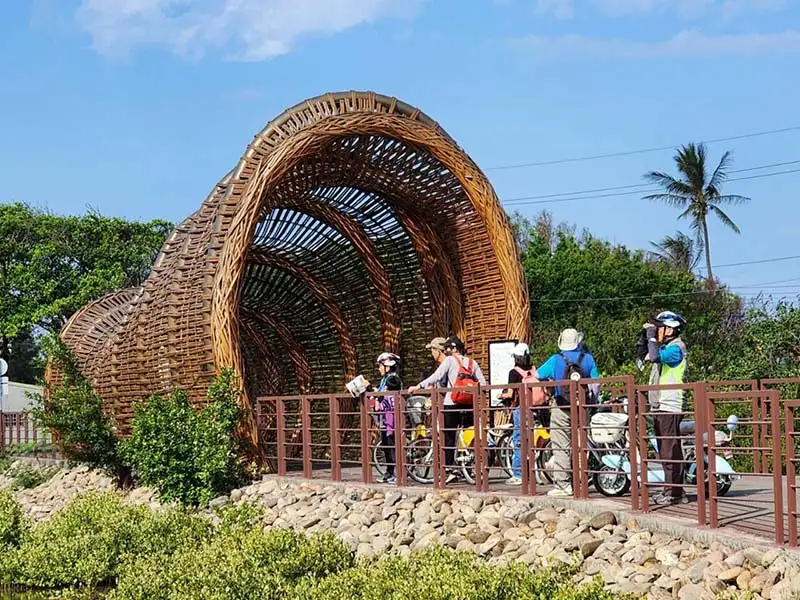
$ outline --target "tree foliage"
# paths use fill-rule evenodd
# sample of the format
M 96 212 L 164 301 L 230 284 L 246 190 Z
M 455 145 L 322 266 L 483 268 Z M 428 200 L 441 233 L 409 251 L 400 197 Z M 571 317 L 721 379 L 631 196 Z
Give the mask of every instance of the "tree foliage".
M 32 334 L 39 329 L 56 335 L 72 314 L 87 303 L 111 291 L 141 284 L 149 273 L 153 260 L 173 226 L 169 222 L 159 220 L 140 222 L 102 216 L 94 212 L 79 216 L 60 216 L 19 203 L 0 204 L 0 355 L 9 359 L 9 345 L 22 349 L 14 340 L 35 341 Z M 26 361 L 33 365 L 35 358 L 15 355 L 9 362 Z
M 644 199 L 662 201 L 683 210 L 679 217 L 689 219 L 691 227 L 700 241 L 705 254 L 708 282 L 714 282 L 713 276 L 707 218 L 714 214 L 726 227 L 740 234 L 739 228 L 721 207 L 725 205 L 732 205 L 746 203 L 750 199 L 743 196 L 722 193 L 722 187 L 727 177 L 727 172 L 732 162 L 732 156 L 730 151 L 724 153 L 720 161 L 713 171 L 709 171 L 706 159 L 706 145 L 690 143 L 678 149 L 674 159 L 679 174 L 678 178 L 661 171 L 651 171 L 644 176 L 646 180 L 663 188 L 663 192 L 646 195 Z

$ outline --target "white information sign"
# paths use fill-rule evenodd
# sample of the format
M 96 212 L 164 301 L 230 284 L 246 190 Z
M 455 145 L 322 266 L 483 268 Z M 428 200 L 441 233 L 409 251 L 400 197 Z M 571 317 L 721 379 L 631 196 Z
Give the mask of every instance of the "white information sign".
M 489 366 L 489 385 L 504 385 L 508 383 L 508 374 L 515 364 L 511 352 L 514 347 L 517 343 L 517 340 L 498 340 L 488 342 Z M 502 389 L 491 390 L 491 405 L 494 406 L 501 404 L 500 396 Z

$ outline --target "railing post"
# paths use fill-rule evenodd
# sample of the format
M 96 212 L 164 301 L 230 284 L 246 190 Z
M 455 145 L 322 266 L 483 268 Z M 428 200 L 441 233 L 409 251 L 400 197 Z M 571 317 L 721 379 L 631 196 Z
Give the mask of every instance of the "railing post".
M 519 401 L 519 405 L 518 409 L 520 413 L 519 423 L 520 433 L 520 449 L 514 448 L 515 452 L 519 452 L 521 457 L 522 477 L 522 486 L 523 494 L 532 495 L 536 495 L 536 476 L 531 474 L 535 472 L 536 459 L 532 455 L 532 449 L 531 438 L 534 428 L 531 422 L 532 418 L 530 402 L 531 396 L 531 388 L 528 384 L 522 383 L 518 393 Z M 513 413 L 511 416 L 513 425 Z
M 706 527 L 706 512 L 705 455 L 703 444 L 703 433 L 708 430 L 708 411 L 710 403 L 706 393 L 706 385 L 698 383 L 694 385 L 695 421 L 695 466 L 697 497 L 697 514 L 698 526 Z
M 332 394 L 329 398 L 329 420 L 331 447 L 331 476 L 333 481 L 341 481 L 340 439 L 339 430 L 340 421 L 339 416 L 340 409 L 339 402 L 339 398 Z
M 764 446 L 762 443 L 760 431 L 761 409 L 761 396 L 754 396 L 751 401 L 752 427 L 752 445 L 753 471 L 756 473 L 762 473 L 762 458 L 760 449 Z M 751 384 L 751 390 L 755 391 L 757 388 L 757 384 Z
M 641 503 L 642 511 L 646 513 L 649 509 L 648 470 L 648 435 L 646 419 L 647 408 L 649 404 L 647 400 L 647 396 L 648 392 L 643 393 L 637 389 L 636 398 L 636 402 L 638 409 L 638 423 L 639 435 L 637 441 L 640 447 L 641 467 Z
M 303 469 L 303 476 L 307 479 L 311 479 L 313 475 L 312 454 L 311 425 L 311 419 L 310 415 L 311 407 L 311 399 L 305 396 L 301 398 L 301 417 L 302 439 Z
M 583 461 L 583 454 L 585 450 L 581 443 L 580 428 L 580 420 L 578 404 L 578 398 L 579 390 L 577 382 L 571 380 L 568 382 L 569 390 L 570 404 L 568 408 L 570 416 L 570 430 L 572 450 L 571 453 L 571 465 L 572 469 L 571 478 L 573 490 L 573 494 L 576 499 L 583 499 L 582 481 L 580 474 Z
M 772 438 L 772 458 L 774 497 L 775 523 L 775 539 L 777 545 L 783 545 L 785 541 L 784 537 L 783 520 L 783 485 L 782 464 L 780 418 L 780 393 L 776 390 L 772 390 L 766 399 L 769 404 L 769 409 L 771 414 Z
M 631 498 L 632 510 L 637 511 L 641 508 L 640 499 L 640 490 L 638 472 L 638 442 L 636 417 L 638 413 L 633 376 L 628 376 L 626 384 L 626 393 L 628 400 L 628 442 L 631 490 Z
M 785 441 L 787 456 L 786 464 L 787 478 L 787 510 L 788 542 L 790 547 L 797 547 L 797 519 L 798 515 L 797 506 L 796 474 L 795 441 L 794 416 L 794 406 L 787 403 L 784 408 Z
M 482 390 L 478 387 L 472 389 L 473 399 L 472 405 L 474 429 L 473 447 L 475 478 L 476 491 L 482 492 L 488 490 L 488 485 L 484 486 L 484 469 L 486 445 L 484 439 L 484 428 L 483 397 Z
M 579 482 L 580 498 L 584 499 L 588 498 L 588 482 L 590 466 L 588 456 L 589 445 L 588 442 L 588 402 L 585 401 L 588 396 L 589 390 L 588 386 L 582 386 L 579 382 L 575 382 L 573 387 L 574 393 L 570 398 L 574 398 L 577 415 L 577 422 L 578 444 L 580 460 L 577 475 Z
M 440 393 L 439 388 L 434 388 L 431 392 L 431 409 L 432 427 L 431 432 L 434 478 L 434 485 L 435 489 L 443 489 L 445 480 L 444 471 L 444 454 L 442 445 L 443 441 L 442 429 L 443 427 L 443 410 L 439 401 L 440 397 Z
M 287 471 L 286 458 L 286 441 L 285 418 L 285 409 L 284 398 L 278 397 L 276 401 L 277 440 L 277 450 L 278 476 L 285 476 Z
M 361 443 L 362 465 L 362 482 L 366 484 L 372 483 L 372 455 L 370 445 L 369 434 L 370 434 L 368 425 L 369 415 L 367 403 L 363 394 L 360 400 L 360 425 Z
M 400 392 L 396 392 L 393 399 L 394 415 L 394 434 L 395 456 L 395 474 L 398 487 L 407 485 L 407 476 L 405 460 L 405 434 L 406 416 L 405 403 Z
M 716 477 L 716 461 L 717 455 L 715 433 L 715 425 L 716 404 L 711 396 L 706 395 L 705 410 L 706 419 L 705 424 L 707 451 L 701 446 L 698 454 L 700 462 L 706 453 L 708 457 L 708 489 L 709 511 L 710 515 L 709 522 L 709 526 L 714 529 L 718 528 L 718 507 L 719 501 L 717 492 Z M 701 491 L 700 487 L 705 488 L 705 479 L 700 478 L 701 474 L 698 469 L 698 505 Z M 705 493 L 705 489 L 701 490 Z

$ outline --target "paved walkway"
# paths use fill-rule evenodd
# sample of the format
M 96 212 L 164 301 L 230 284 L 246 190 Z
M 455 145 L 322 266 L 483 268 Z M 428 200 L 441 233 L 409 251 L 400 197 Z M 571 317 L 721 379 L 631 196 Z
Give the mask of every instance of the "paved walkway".
M 775 519 L 773 481 L 772 476 L 744 476 L 734 483 L 730 492 L 718 500 L 718 523 L 721 533 L 734 533 L 763 544 L 775 545 Z M 666 517 L 677 525 L 697 529 L 711 529 L 707 527 L 698 527 L 698 514 L 696 498 L 690 495 L 690 503 L 668 507 L 651 506 L 648 515 L 654 518 Z M 631 510 L 631 495 L 614 499 L 606 498 L 590 488 L 589 504 L 616 510 Z M 520 489 L 505 485 L 505 474 L 497 470 L 491 470 L 489 488 L 492 493 L 518 495 Z M 342 466 L 342 480 L 346 483 L 361 483 L 361 467 L 353 465 Z M 313 479 L 330 480 L 331 476 L 328 464 L 319 463 L 314 466 Z M 465 483 L 458 483 L 447 488 L 468 491 L 475 488 Z M 784 477 L 784 527 L 784 537 L 788 539 L 787 528 L 785 482 Z M 408 487 L 416 489 L 433 489 L 433 485 L 425 486 L 409 481 Z M 537 486 L 537 497 L 545 497 L 550 487 Z M 292 472 L 288 476 L 302 478 L 302 472 Z M 705 518 L 710 519 L 710 508 L 707 501 Z M 378 481 L 377 473 L 373 472 L 374 483 Z

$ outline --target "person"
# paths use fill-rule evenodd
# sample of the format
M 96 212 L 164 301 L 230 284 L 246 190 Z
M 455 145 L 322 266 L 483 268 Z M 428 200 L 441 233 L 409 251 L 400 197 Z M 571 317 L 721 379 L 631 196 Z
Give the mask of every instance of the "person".
M 438 368 L 446 358 L 445 345 L 447 341 L 446 338 L 440 337 L 435 337 L 424 347 L 430 351 L 433 358 L 436 364 L 436 368 Z M 439 383 L 437 387 L 447 387 L 447 377 L 445 376 Z
M 553 454 L 550 462 L 553 468 L 554 489 L 547 493 L 550 497 L 569 497 L 573 495 L 572 478 L 571 480 L 572 464 L 570 449 L 572 445 L 570 405 L 574 400 L 568 389 L 558 385 L 554 391 L 554 404 L 550 411 L 551 443 Z M 558 351 L 536 370 L 540 380 L 560 381 L 573 378 L 575 372 L 582 378 L 600 378 L 593 355 L 579 348 L 583 340 L 581 334 L 572 327 L 561 331 L 558 342 Z
M 376 399 L 375 408 L 378 416 L 383 452 L 387 467 L 382 483 L 391 485 L 396 483 L 395 468 L 396 463 L 395 446 L 395 431 L 394 396 L 383 396 Z M 403 387 L 402 381 L 397 371 L 399 360 L 398 355 L 388 352 L 382 352 L 376 360 L 381 379 L 376 392 L 393 391 L 400 391 Z
M 649 392 L 649 402 L 654 414 L 653 419 L 659 459 L 666 462 L 662 463 L 666 487 L 654 496 L 652 502 L 657 505 L 668 505 L 688 502 L 682 487 L 683 479 L 683 454 L 680 436 L 680 425 L 683 409 L 683 390 L 658 390 Z M 659 314 L 655 319 L 642 326 L 646 334 L 648 353 L 645 360 L 652 362 L 649 385 L 683 384 L 687 362 L 687 348 L 680 336 L 686 325 L 685 319 L 679 314 L 670 311 L 666 311 Z
M 522 485 L 521 452 L 521 416 L 519 390 L 509 388 L 500 395 L 502 399 L 511 401 L 513 426 L 512 435 L 513 450 L 512 469 L 512 476 L 506 481 L 506 485 L 517 486 Z M 529 346 L 524 343 L 519 343 L 510 351 L 516 365 L 508 373 L 508 385 L 521 384 L 524 378 L 532 369 Z
M 450 388 L 454 387 L 462 367 L 466 369 L 472 363 L 472 375 L 480 385 L 486 385 L 486 380 L 477 362 L 470 359 L 465 355 L 465 345 L 458 337 L 450 336 L 444 344 L 446 357 L 433 374 L 416 385 L 409 388 L 409 393 L 441 384 L 442 380 L 447 382 L 444 387 Z M 447 483 L 451 483 L 457 480 L 458 476 L 455 463 L 455 450 L 458 428 L 468 428 L 474 426 L 474 417 L 472 408 L 462 404 L 456 404 L 452 398 L 452 392 L 446 392 L 443 403 L 444 423 L 445 463 L 448 472 Z

